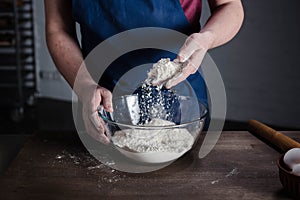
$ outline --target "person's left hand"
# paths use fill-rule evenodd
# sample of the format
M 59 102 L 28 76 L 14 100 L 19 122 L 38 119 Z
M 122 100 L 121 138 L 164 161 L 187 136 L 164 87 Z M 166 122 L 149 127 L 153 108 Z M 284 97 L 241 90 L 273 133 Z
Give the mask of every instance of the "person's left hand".
M 179 51 L 178 56 L 174 61 L 177 61 L 183 63 L 184 68 L 183 66 L 182 72 L 169 80 L 167 82 L 165 85 L 168 89 L 174 86 L 183 81 L 190 75 L 195 73 L 198 69 L 206 53 L 211 46 L 212 42 L 211 41 L 211 37 L 206 33 L 195 33 L 193 34 L 187 38 L 184 44 Z

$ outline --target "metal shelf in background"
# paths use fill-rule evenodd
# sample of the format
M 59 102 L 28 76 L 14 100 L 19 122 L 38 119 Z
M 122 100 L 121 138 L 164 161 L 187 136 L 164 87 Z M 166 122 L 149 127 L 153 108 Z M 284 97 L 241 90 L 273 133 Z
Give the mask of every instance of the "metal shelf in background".
M 34 57 L 35 55 L 34 50 L 33 9 L 32 0 L 1 0 L 0 3 L 0 93 L 14 94 L 15 99 L 8 100 L 4 98 L 7 95 L 1 95 L 0 102 L 0 106 L 13 106 L 17 112 L 23 112 L 28 98 L 32 98 L 36 90 L 35 66 Z M 6 105 L 8 101 L 11 105 Z

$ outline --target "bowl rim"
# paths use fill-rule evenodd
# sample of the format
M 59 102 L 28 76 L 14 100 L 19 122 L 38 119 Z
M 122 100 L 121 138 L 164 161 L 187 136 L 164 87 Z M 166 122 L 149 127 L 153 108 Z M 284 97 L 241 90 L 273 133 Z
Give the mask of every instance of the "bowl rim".
M 154 129 L 152 130 L 159 129 L 166 129 L 181 128 L 199 121 L 200 122 L 204 122 L 208 114 L 208 110 L 206 105 L 201 101 L 195 97 L 183 96 L 179 96 L 179 98 L 194 98 L 198 100 L 199 106 L 203 107 L 204 109 L 204 113 L 201 117 L 191 121 L 173 125 L 158 126 L 154 126 L 134 125 L 126 124 L 113 121 L 101 114 L 101 111 L 105 108 L 101 105 L 99 105 L 97 110 L 98 114 L 101 118 L 101 119 L 110 124 L 126 127 L 130 128 L 139 129 Z M 131 95 L 125 95 L 117 97 L 114 97 L 113 100 L 116 99 L 121 99 L 127 97 L 129 97 L 135 95 L 135 94 Z

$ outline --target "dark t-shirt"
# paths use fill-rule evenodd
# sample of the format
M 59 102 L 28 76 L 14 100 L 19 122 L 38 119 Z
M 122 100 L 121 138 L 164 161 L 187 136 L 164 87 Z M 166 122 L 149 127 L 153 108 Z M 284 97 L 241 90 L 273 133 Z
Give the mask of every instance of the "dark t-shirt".
M 195 30 L 199 30 L 199 23 L 201 14 L 202 6 L 202 0 L 180 0 L 180 2 L 186 17 L 193 27 L 197 29 Z

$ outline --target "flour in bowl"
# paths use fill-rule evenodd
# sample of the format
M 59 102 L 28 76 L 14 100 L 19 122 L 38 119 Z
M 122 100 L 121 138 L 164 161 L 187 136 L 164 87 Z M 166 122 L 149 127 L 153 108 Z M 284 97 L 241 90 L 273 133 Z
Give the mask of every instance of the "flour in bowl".
M 115 132 L 114 136 L 112 138 L 113 143 L 117 146 L 121 148 L 130 150 L 130 151 L 142 153 L 149 152 L 162 152 L 179 153 L 188 151 L 192 146 L 194 142 L 194 137 L 190 134 L 188 130 L 184 128 L 172 128 L 168 129 L 164 128 L 158 129 L 153 129 L 126 129 Z M 165 126 L 176 125 L 172 122 L 156 118 L 154 118 L 149 122 L 143 125 L 146 126 Z

